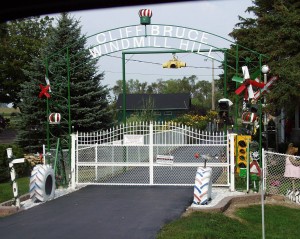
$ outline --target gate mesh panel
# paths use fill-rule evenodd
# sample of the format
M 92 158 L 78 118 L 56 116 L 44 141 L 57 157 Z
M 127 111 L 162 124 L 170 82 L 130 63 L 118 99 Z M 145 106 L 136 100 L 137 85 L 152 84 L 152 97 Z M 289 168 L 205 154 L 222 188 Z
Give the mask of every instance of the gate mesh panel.
M 87 146 L 81 147 L 79 145 L 78 150 L 78 159 L 80 159 L 79 163 L 80 162 L 95 162 L 95 147 L 91 146 L 92 147 L 85 147 Z
M 284 176 L 285 172 L 286 163 L 286 159 L 289 155 L 270 152 L 265 151 L 266 173 L 266 193 L 272 194 L 287 195 L 288 190 L 293 190 L 293 181 L 294 179 L 295 186 L 295 190 L 300 190 L 300 178 L 296 179 Z M 300 157 L 294 157 L 298 160 L 300 160 Z
M 78 169 L 80 173 L 78 175 L 78 182 L 83 183 L 98 184 L 96 183 L 103 184 L 149 184 L 149 167 L 119 166 L 79 166 Z
M 155 166 L 154 169 L 154 184 L 176 184 L 178 185 L 183 184 L 187 184 L 192 185 L 195 183 L 195 179 L 197 168 L 198 167 L 186 167 L 182 166 L 178 167 L 173 166 L 169 165 L 171 166 Z M 227 172 L 226 168 L 218 167 L 213 167 L 212 165 L 212 183 L 216 185 L 226 185 L 227 183 L 228 172 Z
M 226 162 L 226 146 L 222 145 L 174 145 L 155 145 L 153 149 L 154 153 L 153 153 L 155 158 L 157 154 L 158 155 L 170 155 L 174 156 L 174 163 L 204 163 L 204 158 L 201 156 L 208 155 L 208 159 L 207 162 L 210 163 L 214 162 L 217 163 L 222 163 Z M 199 155 L 199 159 L 195 158 L 196 153 L 200 154 Z

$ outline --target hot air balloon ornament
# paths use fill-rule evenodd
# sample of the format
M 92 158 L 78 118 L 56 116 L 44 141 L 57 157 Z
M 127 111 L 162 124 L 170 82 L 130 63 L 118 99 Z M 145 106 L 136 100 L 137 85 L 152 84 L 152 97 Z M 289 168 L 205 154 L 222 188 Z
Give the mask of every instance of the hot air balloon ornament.
M 52 124 L 60 124 L 61 116 L 61 114 L 59 113 L 50 113 L 49 118 L 48 116 L 49 120 L 49 123 Z
M 152 10 L 148 9 L 141 9 L 139 10 L 140 24 L 144 25 L 148 25 L 151 24 Z
M 140 20 L 140 24 L 144 25 L 145 27 L 145 35 L 147 38 L 147 31 L 146 26 L 150 24 L 151 24 L 152 10 L 148 9 L 140 9 L 138 15 L 139 13 Z

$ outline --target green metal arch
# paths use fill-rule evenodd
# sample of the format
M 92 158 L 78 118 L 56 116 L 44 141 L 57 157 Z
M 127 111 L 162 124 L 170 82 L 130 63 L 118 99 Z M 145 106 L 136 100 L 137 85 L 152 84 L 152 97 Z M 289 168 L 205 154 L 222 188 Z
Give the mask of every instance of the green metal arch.
M 71 72 L 83 64 L 83 63 L 76 64 L 71 67 L 71 60 L 78 55 L 95 47 L 100 46 L 125 39 L 131 39 L 135 37 L 152 37 L 165 38 L 177 40 L 187 40 L 198 44 L 202 44 L 209 47 L 215 51 L 219 51 L 224 53 L 224 59 L 223 61 L 213 58 L 209 56 L 204 56 L 213 59 L 221 63 L 224 67 L 224 75 L 226 75 L 227 67 L 228 67 L 234 70 L 238 73 L 239 65 L 239 57 L 240 59 L 239 51 L 244 50 L 249 52 L 255 55 L 259 60 L 259 66 L 261 66 L 262 59 L 267 57 L 266 55 L 259 53 L 244 46 L 240 45 L 233 41 L 221 36 L 204 30 L 181 26 L 176 25 L 154 24 L 145 25 L 144 28 L 144 36 L 141 35 L 137 36 L 120 37 L 116 39 L 102 43 L 91 45 L 80 52 L 70 57 L 70 49 L 83 41 L 86 43 L 94 37 L 100 34 L 108 33 L 114 31 L 119 31 L 123 29 L 135 27 L 143 27 L 143 26 L 139 24 L 130 25 L 114 28 L 96 33 L 89 36 L 84 36 L 73 43 L 52 54 L 48 55 L 45 59 L 46 76 L 48 77 L 49 73 L 49 66 L 51 59 L 57 56 L 59 57 L 63 57 L 66 59 L 67 71 L 68 89 L 69 123 L 69 133 L 71 133 L 71 129 L 70 100 L 70 84 Z M 189 39 L 185 37 L 181 38 L 179 37 L 159 35 L 147 34 L 147 28 L 152 27 L 150 26 L 167 27 L 185 29 L 188 31 L 195 31 L 200 33 L 204 33 L 220 39 L 227 42 L 232 46 L 236 46 L 235 54 L 231 53 L 228 48 L 221 48 L 208 43 L 203 42 Z M 107 53 L 97 57 L 91 59 L 95 60 L 103 56 L 118 52 L 122 52 L 122 55 L 126 54 L 126 52 L 135 49 L 156 49 L 152 46 L 147 47 L 132 47 L 124 49 L 121 49 Z M 167 49 L 168 51 L 183 52 L 190 52 L 196 54 L 197 53 L 186 50 L 185 51 L 181 49 L 175 47 L 169 48 L 160 47 L 159 49 Z M 227 61 L 228 57 L 235 57 L 235 66 L 228 66 Z M 49 109 L 48 98 L 47 101 L 47 116 L 49 113 Z M 49 149 L 49 133 L 47 133 L 47 143 Z M 49 131 L 49 123 L 46 130 Z M 135 54 L 139 54 L 136 51 Z M 226 86 L 225 84 L 224 88 L 225 90 Z

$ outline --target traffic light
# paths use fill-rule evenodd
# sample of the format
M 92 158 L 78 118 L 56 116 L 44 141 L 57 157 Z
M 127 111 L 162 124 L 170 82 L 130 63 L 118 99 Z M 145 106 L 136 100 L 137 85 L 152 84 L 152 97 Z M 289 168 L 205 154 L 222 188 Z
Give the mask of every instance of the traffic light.
M 173 69 L 177 68 L 186 67 L 186 63 L 178 60 L 179 59 L 175 57 L 175 54 L 173 54 L 173 59 L 168 61 L 164 63 L 163 62 L 163 66 L 162 64 L 163 68 L 175 68 Z
M 186 63 L 181 61 L 175 60 L 170 60 L 170 61 L 163 63 L 163 68 L 177 68 L 186 67 Z
M 236 166 L 237 173 L 240 173 L 240 169 L 243 168 L 247 168 L 248 160 L 249 162 L 247 151 L 247 143 L 251 141 L 251 136 L 249 135 L 237 135 L 237 168 Z
M 226 99 L 221 99 L 218 101 L 219 111 L 219 117 L 225 124 L 229 123 L 229 107 L 231 106 L 232 102 L 230 100 Z

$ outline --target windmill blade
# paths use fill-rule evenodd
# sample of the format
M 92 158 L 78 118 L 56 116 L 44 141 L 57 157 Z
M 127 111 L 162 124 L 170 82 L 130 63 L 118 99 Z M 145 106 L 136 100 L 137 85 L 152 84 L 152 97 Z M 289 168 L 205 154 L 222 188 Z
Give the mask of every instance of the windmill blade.
M 254 99 L 254 94 L 253 89 L 251 84 L 250 84 L 247 89 L 248 91 L 248 98 L 252 99 L 253 97 Z
M 242 69 L 243 75 L 245 80 L 246 79 L 250 79 L 250 76 L 249 71 L 247 66 L 243 66 Z
M 239 83 L 243 83 L 244 79 L 242 77 L 234 76 L 233 75 L 232 81 L 238 82 Z
M 249 81 L 251 85 L 259 88 L 262 88 L 266 85 L 264 83 L 255 81 L 256 80 L 249 80 Z
M 246 88 L 245 84 L 242 84 L 240 87 L 235 90 L 235 93 L 238 95 L 242 93 Z
M 250 73 L 250 78 L 253 79 L 255 79 L 259 77 L 261 72 L 259 68 L 255 70 L 255 73 L 254 71 L 251 75 Z

